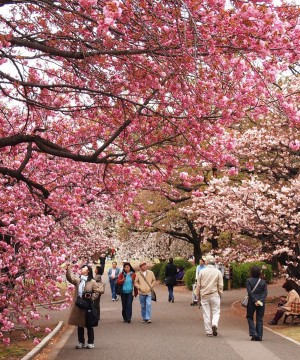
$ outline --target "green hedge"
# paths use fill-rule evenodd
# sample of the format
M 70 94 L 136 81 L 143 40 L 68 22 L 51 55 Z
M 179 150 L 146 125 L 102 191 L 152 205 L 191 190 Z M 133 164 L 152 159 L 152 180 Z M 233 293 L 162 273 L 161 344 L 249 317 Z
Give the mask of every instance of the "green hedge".
M 164 262 L 160 262 L 155 264 L 154 264 L 151 269 L 153 272 L 157 280 L 159 277 L 159 276 L 162 266 L 166 263 Z
M 246 286 L 246 281 L 250 274 L 251 267 L 255 265 L 259 266 L 262 270 L 263 277 L 269 284 L 272 280 L 272 276 L 273 274 L 271 265 L 264 263 L 266 262 L 261 262 L 257 262 L 245 263 L 241 264 L 235 263 L 231 263 L 233 271 L 233 277 L 231 285 L 231 288 L 238 288 Z M 195 281 L 196 266 L 194 266 L 185 271 L 184 282 L 188 289 L 192 290 L 192 287 Z M 228 280 L 224 280 L 224 290 L 228 290 Z
M 241 263 L 243 264 L 235 263 L 236 262 L 231 263 L 231 264 L 233 271 L 232 287 L 235 288 L 245 287 L 247 278 L 250 276 L 250 270 L 252 266 L 256 265 L 260 267 L 262 271 L 263 278 L 269 283 L 272 281 L 272 276 L 273 274 L 271 265 L 267 264 L 266 263 L 261 261 L 256 261 L 258 262 Z
M 196 266 L 192 266 L 192 267 L 188 269 L 185 273 L 184 278 L 184 283 L 187 288 L 191 290 L 192 290 L 192 287 L 195 281 Z

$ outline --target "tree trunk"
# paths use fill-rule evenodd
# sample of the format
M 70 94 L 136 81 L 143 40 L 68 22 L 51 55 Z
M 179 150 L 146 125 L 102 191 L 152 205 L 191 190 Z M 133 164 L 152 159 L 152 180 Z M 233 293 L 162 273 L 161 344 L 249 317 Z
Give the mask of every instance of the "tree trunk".
M 218 240 L 216 238 L 212 238 L 207 241 L 210 242 L 212 246 L 212 249 L 218 249 Z
M 199 264 L 199 260 L 200 260 L 202 256 L 202 252 L 200 247 L 200 243 L 199 238 L 197 242 L 196 240 L 193 244 L 194 250 L 194 264 L 197 265 Z

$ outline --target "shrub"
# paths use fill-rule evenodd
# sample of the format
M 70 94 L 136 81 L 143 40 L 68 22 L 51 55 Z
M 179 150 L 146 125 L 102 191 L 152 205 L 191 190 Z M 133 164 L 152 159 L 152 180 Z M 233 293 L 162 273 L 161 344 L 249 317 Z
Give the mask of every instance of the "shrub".
M 160 271 L 162 267 L 165 263 L 166 262 L 161 262 L 154 264 L 151 269 L 152 270 L 154 274 L 156 279 L 160 278 L 159 277 Z
M 193 266 L 190 261 L 183 259 L 174 259 L 174 262 L 175 266 L 179 267 L 183 267 L 184 269 L 185 270 L 191 268 Z
M 262 270 L 263 277 L 269 284 L 272 280 L 272 269 L 271 265 L 264 263 L 266 262 L 262 262 L 256 261 L 258 262 L 245 263 L 241 264 L 235 263 L 231 263 L 233 271 L 233 277 L 231 287 L 234 288 L 246 287 L 246 281 L 249 276 L 251 267 L 255 265 L 259 266 Z M 184 283 L 188 289 L 192 290 L 193 285 L 195 281 L 196 266 L 192 266 L 185 272 L 184 279 Z M 228 290 L 228 280 L 224 280 L 224 290 Z
M 256 265 L 260 267 L 262 270 L 262 274 L 267 283 L 270 283 L 272 280 L 272 267 L 264 262 L 257 261 L 257 262 L 242 263 L 242 264 L 235 263 L 231 263 L 231 264 L 233 271 L 232 287 L 235 288 L 245 287 L 246 285 L 246 281 L 250 274 L 250 270 L 252 266 Z
M 185 273 L 184 278 L 184 283 L 187 288 L 191 290 L 192 290 L 193 285 L 195 281 L 196 266 L 192 266 L 192 267 L 188 269 Z

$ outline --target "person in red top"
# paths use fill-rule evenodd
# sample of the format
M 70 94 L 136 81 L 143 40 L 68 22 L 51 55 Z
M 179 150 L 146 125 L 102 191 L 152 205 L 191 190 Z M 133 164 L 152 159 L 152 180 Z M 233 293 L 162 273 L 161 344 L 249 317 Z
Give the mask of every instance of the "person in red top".
M 117 284 L 122 286 L 121 296 L 122 304 L 122 313 L 123 321 L 127 323 L 131 323 L 132 314 L 132 310 L 133 294 L 136 298 L 138 291 L 134 286 L 134 282 L 136 275 L 134 270 L 129 262 L 125 262 L 123 265 L 123 271 L 119 275 L 117 280 Z

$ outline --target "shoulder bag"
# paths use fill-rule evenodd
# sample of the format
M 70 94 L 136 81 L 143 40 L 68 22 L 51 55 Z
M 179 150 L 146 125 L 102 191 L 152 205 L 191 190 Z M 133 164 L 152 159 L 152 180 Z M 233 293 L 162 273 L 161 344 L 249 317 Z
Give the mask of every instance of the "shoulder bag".
M 151 292 L 151 297 L 152 301 L 157 301 L 156 293 L 155 292 L 151 285 L 149 284 L 145 276 L 140 272 L 141 275 L 144 279 L 150 288 Z
M 247 307 L 248 305 L 249 296 L 247 295 L 246 295 L 241 302 L 241 304 L 243 307 Z M 252 289 L 252 293 L 254 292 L 261 280 L 262 279 L 259 279 L 256 284 L 254 288 Z
M 91 302 L 89 307 L 86 310 L 85 318 L 86 322 L 86 327 L 89 328 L 98 326 L 99 319 L 99 315 L 97 310 L 93 302 Z
M 91 301 L 91 293 L 85 292 L 81 298 L 78 294 L 75 304 L 75 305 L 82 310 L 86 310 L 90 307 Z

